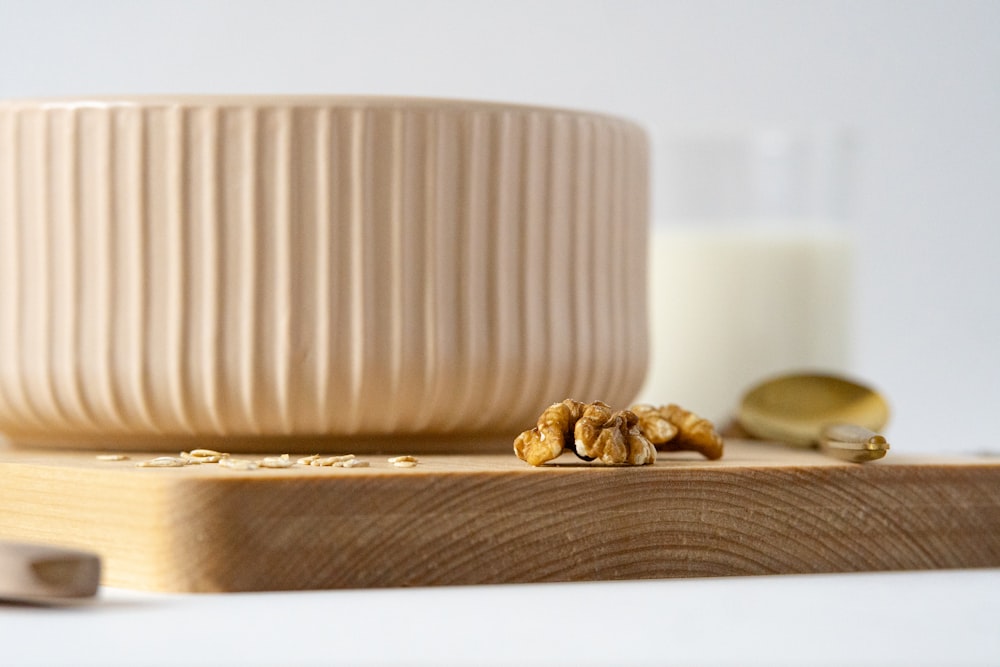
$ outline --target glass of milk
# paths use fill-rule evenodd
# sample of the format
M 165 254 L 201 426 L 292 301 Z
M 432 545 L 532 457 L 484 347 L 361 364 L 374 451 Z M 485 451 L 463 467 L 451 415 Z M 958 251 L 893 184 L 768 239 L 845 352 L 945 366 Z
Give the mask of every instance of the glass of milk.
M 852 246 L 845 220 L 849 141 L 842 131 L 750 131 L 679 133 L 659 138 L 654 145 L 654 218 L 649 247 L 649 307 L 651 332 L 650 369 L 638 402 L 678 403 L 722 425 L 728 423 L 744 390 L 766 376 L 793 370 L 846 371 L 850 361 Z

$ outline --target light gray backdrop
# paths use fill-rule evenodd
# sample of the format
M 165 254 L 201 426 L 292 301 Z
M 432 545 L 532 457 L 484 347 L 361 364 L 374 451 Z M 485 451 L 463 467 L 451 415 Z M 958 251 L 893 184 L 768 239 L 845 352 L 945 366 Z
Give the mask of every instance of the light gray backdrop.
M 896 412 L 890 436 L 897 452 L 1000 450 L 996 434 L 1000 399 L 1000 112 L 1000 1 L 777 1 L 468 2 L 372 1 L 367 2 L 160 0 L 146 2 L 3 0 L 0 4 L 0 97 L 133 93 L 371 93 L 476 98 L 585 108 L 627 115 L 651 129 L 688 124 L 799 126 L 821 123 L 852 127 L 860 144 L 853 222 L 861 246 L 858 277 L 855 371 L 888 392 Z

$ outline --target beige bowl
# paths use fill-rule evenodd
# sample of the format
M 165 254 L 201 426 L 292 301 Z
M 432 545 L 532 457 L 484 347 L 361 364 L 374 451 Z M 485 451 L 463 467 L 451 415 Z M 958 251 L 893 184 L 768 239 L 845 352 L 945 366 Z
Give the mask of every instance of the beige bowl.
M 468 447 L 464 434 L 508 436 L 530 426 L 545 405 L 568 397 L 624 404 L 638 391 L 646 369 L 645 248 L 647 229 L 647 144 L 643 131 L 627 121 L 590 113 L 473 102 L 359 97 L 144 97 L 0 102 L 0 430 L 15 442 L 70 446 L 163 447 L 222 439 L 231 451 L 316 448 L 313 439 L 344 438 L 412 449 L 416 440 Z

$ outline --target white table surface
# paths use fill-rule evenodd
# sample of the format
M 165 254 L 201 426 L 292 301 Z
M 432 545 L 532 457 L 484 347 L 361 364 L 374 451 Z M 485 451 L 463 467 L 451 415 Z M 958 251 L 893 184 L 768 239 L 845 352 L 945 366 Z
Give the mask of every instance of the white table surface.
M 61 608 L 0 604 L 0 666 L 28 665 L 559 665 L 1000 665 L 1000 569 L 982 570 L 670 580 L 657 581 L 244 594 L 163 595 L 104 588 L 94 603 Z

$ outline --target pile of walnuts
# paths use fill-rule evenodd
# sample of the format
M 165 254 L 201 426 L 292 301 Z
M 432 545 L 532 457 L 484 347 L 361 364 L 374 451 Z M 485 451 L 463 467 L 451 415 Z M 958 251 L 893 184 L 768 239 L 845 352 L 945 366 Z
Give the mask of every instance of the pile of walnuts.
M 659 407 L 641 404 L 626 410 L 615 411 L 599 400 L 589 404 L 569 399 L 550 406 L 541 414 L 535 427 L 520 434 L 514 441 L 514 451 L 519 458 L 536 467 L 556 458 L 567 448 L 586 461 L 598 460 L 606 464 L 645 465 L 655 462 L 657 450 L 674 451 L 696 451 L 711 460 L 721 458 L 724 444 L 711 422 L 674 404 Z

